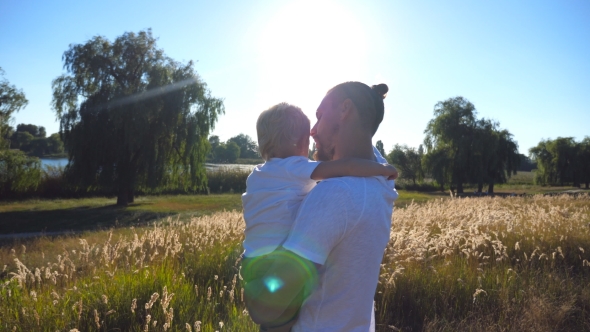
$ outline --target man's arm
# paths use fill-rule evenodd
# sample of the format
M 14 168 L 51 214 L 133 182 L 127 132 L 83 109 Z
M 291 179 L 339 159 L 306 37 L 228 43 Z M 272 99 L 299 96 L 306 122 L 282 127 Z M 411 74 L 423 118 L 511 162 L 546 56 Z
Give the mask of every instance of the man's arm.
M 294 317 L 303 302 L 296 300 L 304 289 L 310 289 L 313 284 L 317 281 L 317 269 L 318 265 L 288 250 L 280 249 L 268 255 L 274 262 L 263 277 L 248 282 L 244 287 L 247 298 L 252 299 L 251 303 L 248 307 L 250 315 L 254 322 L 260 324 L 264 324 L 270 322 L 275 322 L 279 317 L 283 318 L 291 313 Z M 308 296 L 306 294 L 301 300 Z
M 339 160 L 320 162 L 311 175 L 311 179 L 316 180 L 321 180 L 334 177 L 349 176 L 366 177 L 373 176 L 387 176 L 389 180 L 398 178 L 398 172 L 393 165 L 381 164 L 367 159 L 353 158 L 344 158 Z

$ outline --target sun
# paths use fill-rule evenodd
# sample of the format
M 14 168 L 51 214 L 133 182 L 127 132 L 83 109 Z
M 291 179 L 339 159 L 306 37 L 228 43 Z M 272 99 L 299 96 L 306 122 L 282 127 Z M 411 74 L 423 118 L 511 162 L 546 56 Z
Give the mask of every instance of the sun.
M 260 107 L 265 107 L 284 101 L 300 106 L 308 116 L 312 116 L 326 91 L 333 86 L 344 81 L 358 80 L 363 76 L 366 66 L 366 52 L 368 39 L 353 12 L 342 5 L 332 1 L 295 1 L 284 7 L 270 19 L 263 34 L 260 36 L 258 48 L 259 74 L 259 102 L 267 104 Z

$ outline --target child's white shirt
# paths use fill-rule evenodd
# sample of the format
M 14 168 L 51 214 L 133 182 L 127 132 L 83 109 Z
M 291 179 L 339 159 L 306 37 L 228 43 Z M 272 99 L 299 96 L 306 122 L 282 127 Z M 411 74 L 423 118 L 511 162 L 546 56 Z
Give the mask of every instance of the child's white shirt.
M 275 250 L 286 240 L 302 201 L 305 197 L 316 185 L 316 181 L 311 179 L 311 175 L 319 163 L 302 156 L 294 156 L 286 158 L 271 158 L 266 163 L 256 166 L 247 179 L 247 192 L 242 195 L 245 223 L 246 221 L 245 238 L 243 244 L 245 257 L 253 257 L 268 254 Z

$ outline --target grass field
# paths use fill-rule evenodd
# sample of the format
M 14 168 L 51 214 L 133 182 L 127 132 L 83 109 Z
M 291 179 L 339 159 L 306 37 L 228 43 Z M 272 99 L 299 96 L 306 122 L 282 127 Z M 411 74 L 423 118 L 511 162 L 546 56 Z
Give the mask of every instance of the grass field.
M 108 198 L 64 199 L 56 200 L 31 200 L 0 203 L 0 233 L 5 234 L 28 232 L 43 232 L 70 231 L 74 232 L 105 229 L 112 227 L 139 226 L 173 215 L 190 216 L 198 216 L 210 214 L 217 211 L 230 210 L 240 210 L 242 206 L 239 194 L 222 194 L 218 195 L 190 195 L 138 197 L 135 202 L 127 207 L 115 206 L 116 198 Z
M 57 200 L 32 200 L 9 202 L 0 202 L 0 234 L 7 234 L 29 232 L 52 232 L 67 231 L 74 232 L 98 230 L 114 227 L 140 226 L 166 217 L 180 215 L 184 219 L 193 216 L 207 215 L 217 211 L 242 210 L 241 194 L 220 194 L 216 195 L 198 195 L 154 196 L 138 197 L 135 202 L 127 207 L 115 206 L 116 198 L 61 199 Z M 404 206 L 412 202 L 424 202 L 439 196 L 425 193 L 400 191 L 400 197 L 396 206 Z
M 102 209 L 114 209 L 111 216 L 133 216 L 120 223 L 108 223 L 109 213 L 100 216 L 106 225 L 89 229 L 86 220 L 76 221 L 73 213 L 69 222 L 85 232 L 75 235 L 18 240 L 0 246 L 0 331 L 258 331 L 244 310 L 239 279 L 239 257 L 244 226 L 239 195 L 212 195 L 208 196 L 164 196 L 138 199 L 137 204 L 124 209 L 115 209 L 112 200 L 102 199 L 51 201 L 30 201 L 0 204 L 0 226 L 17 228 L 27 220 L 36 226 L 53 211 L 83 210 L 80 218 L 89 217 Z M 386 250 L 376 296 L 377 331 L 590 331 L 590 262 L 590 196 L 579 196 L 452 199 L 447 195 L 441 196 L 401 191 L 393 219 L 390 242 Z M 154 218 L 134 223 L 133 218 L 140 214 L 150 215 Z M 8 221 L 6 217 L 20 216 L 24 219 Z

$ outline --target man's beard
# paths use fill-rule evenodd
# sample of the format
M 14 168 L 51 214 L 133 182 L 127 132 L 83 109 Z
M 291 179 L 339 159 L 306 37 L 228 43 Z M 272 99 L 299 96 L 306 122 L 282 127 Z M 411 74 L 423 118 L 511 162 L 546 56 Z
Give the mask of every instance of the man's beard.
M 328 142 L 324 142 L 327 144 L 321 144 L 319 141 L 316 145 L 316 150 L 314 153 L 314 160 L 319 161 L 330 161 L 334 159 L 335 151 L 334 139 L 336 138 L 339 131 L 339 125 L 336 123 L 334 123 L 331 128 L 331 132 L 323 134 L 327 136 L 318 135 L 318 139 L 323 141 L 321 137 L 327 137 Z
M 313 156 L 314 160 L 319 161 L 332 161 L 335 153 L 335 149 L 336 148 L 332 147 L 326 150 L 321 145 L 319 149 L 318 149 L 316 145 L 316 151 L 315 151 Z

